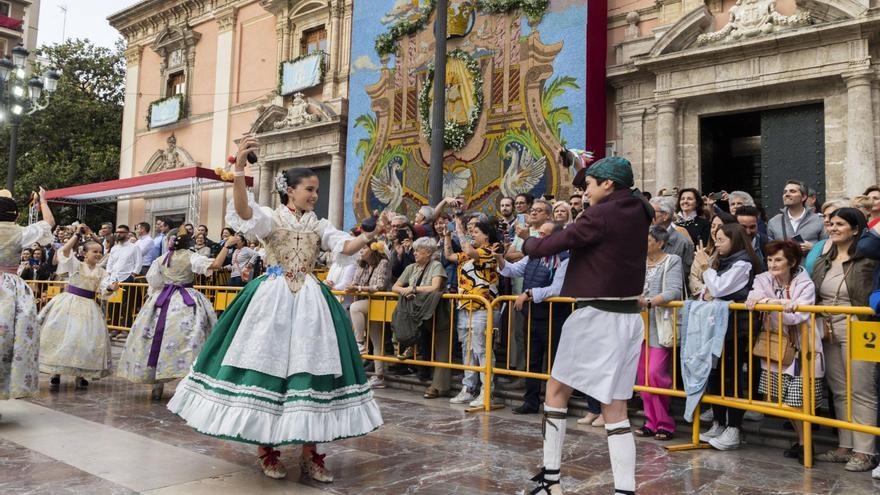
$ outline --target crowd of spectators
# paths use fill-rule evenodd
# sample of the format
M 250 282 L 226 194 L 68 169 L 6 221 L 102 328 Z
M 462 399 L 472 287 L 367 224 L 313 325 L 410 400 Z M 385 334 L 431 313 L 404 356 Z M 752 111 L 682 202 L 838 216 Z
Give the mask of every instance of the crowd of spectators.
M 812 314 L 797 311 L 801 305 L 866 306 L 880 279 L 880 187 L 872 186 L 857 198 L 836 198 L 817 205 L 815 192 L 793 179 L 781 190 L 782 210 L 769 217 L 746 191 L 703 193 L 691 188 L 646 195 L 655 211 L 654 224 L 646 235 L 648 246 L 645 287 L 641 305 L 649 314 L 648 341 L 640 359 L 637 383 L 658 387 L 672 386 L 673 311 L 664 304 L 684 299 L 784 306 L 783 327 L 796 352 L 811 352 L 816 359 L 816 389 L 812 393 L 820 413 L 846 419 L 846 318 L 819 314 L 814 345 L 799 341 L 799 324 L 808 323 Z M 391 341 L 395 328 L 371 331 L 367 342 L 368 304 L 360 298 L 350 308 L 361 352 L 401 353 L 401 357 L 445 361 L 450 354 L 455 362 L 484 367 L 486 357 L 484 328 L 489 320 L 495 329 L 493 358 L 504 368 L 546 373 L 566 315 L 565 304 L 553 304 L 552 326 L 544 299 L 559 295 L 568 255 L 532 261 L 520 251 L 525 237 L 549 235 L 576 221 L 588 202 L 579 192 L 565 201 L 525 194 L 499 199 L 494 214 L 464 211 L 461 198 L 447 198 L 435 207 L 422 207 L 413 219 L 396 214 L 382 240 L 365 253 L 350 291 L 362 293 L 391 289 L 403 301 L 434 292 L 478 296 L 491 301 L 500 295 L 516 296 L 509 305 L 498 305 L 492 313 L 472 299 L 457 300 L 444 325 L 423 322 L 419 344 L 395 350 Z M 750 382 L 754 398 L 801 408 L 804 394 L 800 365 L 776 366 L 756 357 L 748 364 L 749 349 L 763 329 L 775 333 L 779 314 L 742 311 L 730 314 L 723 344 L 727 351 L 709 376 L 707 393 L 748 396 Z M 364 361 L 376 369 L 370 384 L 384 388 L 386 373 L 417 373 L 428 383 L 425 398 L 449 396 L 452 403 L 482 405 L 484 376 L 468 370 L 461 375 L 461 390 L 453 395 L 448 369 L 411 367 Z M 874 363 L 851 361 L 852 420 L 858 424 L 878 425 L 878 378 Z M 701 418 L 712 425 L 700 437 L 718 450 L 736 449 L 742 444 L 742 419 L 761 421 L 761 414 L 714 405 Z M 818 461 L 842 463 L 848 471 L 869 471 L 878 464 L 874 437 L 840 429 L 839 448 L 817 454 Z M 647 422 L 635 433 L 665 441 L 676 436 L 670 397 L 644 393 L 640 400 Z M 489 389 L 523 390 L 523 402 L 513 412 L 523 414 L 539 413 L 541 381 L 497 377 Z M 803 460 L 803 426 L 793 422 L 799 440 L 783 455 Z M 579 424 L 604 425 L 597 403 L 586 397 L 590 412 Z M 754 327 L 753 341 L 748 338 L 750 317 Z M 749 368 L 754 375 L 751 382 L 744 373 Z

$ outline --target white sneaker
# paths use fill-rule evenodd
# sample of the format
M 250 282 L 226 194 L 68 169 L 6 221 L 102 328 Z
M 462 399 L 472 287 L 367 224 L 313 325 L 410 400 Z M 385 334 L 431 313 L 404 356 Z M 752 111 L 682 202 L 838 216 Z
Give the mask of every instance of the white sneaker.
M 450 399 L 450 403 L 455 404 L 466 404 L 471 402 L 475 398 L 466 388 L 462 388 L 462 390 L 454 397 Z
M 740 429 L 735 427 L 727 427 L 721 435 L 715 438 L 709 439 L 709 444 L 716 449 L 724 451 L 729 450 L 734 450 L 739 448 L 741 444 L 741 438 Z
M 703 422 L 709 423 L 714 421 L 714 414 L 712 409 L 708 407 L 700 416 L 700 421 Z
M 712 427 L 707 431 L 699 435 L 700 441 L 703 442 L 709 442 L 710 440 L 718 437 L 725 431 L 726 427 L 722 426 L 719 422 L 714 422 Z
M 358 348 L 359 354 L 363 355 L 367 353 L 367 347 L 365 342 L 357 342 L 357 346 Z
M 477 397 L 472 400 L 469 404 L 469 407 L 483 407 L 484 403 L 484 394 L 481 388 L 481 391 Z
M 753 411 L 746 411 L 744 414 L 744 419 L 748 421 L 757 422 L 761 422 L 764 418 L 764 414 L 759 412 Z
M 384 378 L 380 378 L 380 377 L 375 375 L 370 377 L 368 381 L 368 386 L 373 389 L 382 389 L 386 388 L 385 381 L 384 383 Z
M 879 480 L 880 480 L 880 465 L 878 465 L 872 472 L 872 478 Z

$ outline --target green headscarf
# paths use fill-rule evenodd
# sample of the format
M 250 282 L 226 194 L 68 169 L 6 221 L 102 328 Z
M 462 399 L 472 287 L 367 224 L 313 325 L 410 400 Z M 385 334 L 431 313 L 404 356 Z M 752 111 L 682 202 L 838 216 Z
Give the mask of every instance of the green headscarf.
M 626 188 L 633 188 L 634 182 L 632 167 L 629 161 L 624 158 L 617 156 L 602 158 L 590 166 L 587 170 L 586 175 L 591 176 L 597 179 L 605 179 L 610 180 Z

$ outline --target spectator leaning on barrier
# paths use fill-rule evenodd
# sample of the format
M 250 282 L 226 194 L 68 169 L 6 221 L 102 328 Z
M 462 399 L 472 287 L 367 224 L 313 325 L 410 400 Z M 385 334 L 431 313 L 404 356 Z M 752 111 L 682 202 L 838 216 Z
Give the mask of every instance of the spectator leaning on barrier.
M 800 353 L 807 349 L 808 354 L 815 364 L 813 400 L 817 408 L 824 405 L 824 387 L 825 361 L 823 352 L 821 331 L 816 326 L 810 349 L 810 340 L 801 343 L 800 325 L 809 323 L 811 313 L 797 312 L 798 306 L 815 304 L 815 287 L 808 272 L 801 266 L 802 253 L 798 244 L 790 240 L 782 241 L 773 241 L 765 246 L 768 271 L 756 276 L 753 287 L 747 298 L 746 305 L 752 311 L 757 304 L 783 305 L 784 309 L 782 315 L 783 333 L 797 351 L 791 363 L 783 366 L 781 379 L 779 375 L 779 359 L 773 360 L 779 351 L 772 348 L 776 341 L 770 344 L 770 364 L 766 357 L 757 358 L 762 369 L 759 381 L 758 393 L 769 402 L 781 401 L 785 406 L 802 409 L 804 393 Z M 804 454 L 803 421 L 792 421 L 799 440 L 783 453 L 785 457 L 797 459 L 803 464 Z M 766 331 L 777 339 L 779 324 L 779 313 L 769 311 L 753 328 Z M 757 345 L 761 345 L 759 333 L 755 330 L 752 341 Z
M 858 250 L 858 241 L 866 229 L 866 218 L 856 208 L 840 208 L 830 215 L 829 239 L 833 245 L 828 253 L 819 256 L 811 276 L 818 291 L 819 306 L 867 306 L 872 286 L 872 280 L 876 262 L 868 258 Z M 852 421 L 858 424 L 877 425 L 877 392 L 874 381 L 875 363 L 853 360 L 847 365 L 849 359 L 846 315 L 826 315 L 817 319 L 817 325 L 821 324 L 823 329 L 823 343 L 826 360 L 826 379 L 832 394 L 836 417 L 847 422 L 847 387 L 851 389 Z M 839 448 L 816 456 L 817 461 L 837 463 L 846 463 L 845 470 L 858 472 L 871 470 L 874 466 L 876 453 L 874 436 L 838 428 Z M 848 384 L 847 374 L 852 378 Z
M 498 294 L 499 277 L 493 250 L 498 249 L 499 238 L 496 227 L 487 219 L 474 222 L 467 236 L 460 217 L 456 215 L 455 222 L 456 228 L 461 244 L 462 252 L 456 254 L 451 251 L 451 242 L 444 243 L 444 255 L 451 261 L 458 263 L 458 294 L 480 296 L 491 302 Z M 457 330 L 464 363 L 473 366 L 485 366 L 486 354 L 486 334 L 487 324 L 491 323 L 493 328 L 499 326 L 500 312 L 494 310 L 489 321 L 489 311 L 480 303 L 473 301 L 462 301 L 458 303 Z M 480 386 L 480 382 L 485 380 L 485 375 L 465 370 L 461 392 L 449 402 L 459 404 L 469 403 L 473 407 L 482 406 L 484 399 L 484 387 Z M 447 231 L 446 240 L 450 240 L 450 235 Z
M 359 258 L 352 282 L 347 288 L 347 292 L 368 293 L 386 291 L 390 282 L 388 260 L 384 250 L 384 243 L 377 241 L 361 249 Z M 353 328 L 359 352 L 364 355 L 367 351 L 366 332 L 370 302 L 369 297 L 362 297 L 356 296 L 356 300 L 349 307 Z M 379 370 L 381 361 L 376 362 L 376 376 L 384 387 L 384 373 Z M 378 352 L 381 348 L 377 347 L 374 352 Z
M 211 257 L 212 251 L 211 247 L 207 245 L 207 240 L 205 235 L 201 233 L 197 233 L 194 237 L 194 243 L 190 250 L 196 253 L 207 257 Z
M 504 277 L 520 277 L 524 279 L 523 291 L 514 304 L 514 308 L 522 314 L 524 319 L 529 322 L 529 343 L 528 370 L 533 373 L 541 373 L 550 372 L 545 363 L 554 362 L 562 326 L 570 311 L 570 304 L 557 304 L 552 308 L 553 328 L 550 327 L 550 303 L 543 303 L 545 299 L 559 296 L 567 270 L 569 253 L 565 251 L 557 255 L 533 259 L 527 256 L 515 263 L 507 263 L 501 254 L 495 254 L 499 272 Z M 534 414 L 539 412 L 541 401 L 540 397 L 541 381 L 536 379 L 527 379 L 525 393 L 522 404 L 513 410 L 513 414 Z M 545 237 L 564 228 L 562 222 L 548 223 L 539 228 L 539 237 Z
M 710 243 L 710 222 L 707 218 L 703 216 L 704 208 L 703 200 L 699 190 L 692 188 L 686 188 L 679 191 L 676 208 L 677 212 L 674 218 L 675 224 L 686 229 L 695 247 L 702 242 L 704 246 Z
M 699 294 L 703 289 L 703 273 L 710 267 L 715 250 L 714 238 L 717 231 L 723 224 L 732 224 L 737 223 L 736 219 L 728 213 L 719 210 L 713 217 L 710 223 L 710 242 L 706 245 L 697 245 L 695 252 L 694 261 L 689 272 L 688 287 L 690 294 Z
M 416 240 L 413 244 L 415 262 L 407 267 L 392 287 L 392 291 L 421 305 L 414 313 L 419 313 L 420 325 L 419 329 L 420 339 L 419 348 L 424 360 L 438 362 L 449 362 L 449 306 L 439 299 L 446 284 L 446 272 L 436 257 L 438 246 L 437 242 L 428 236 Z M 427 399 L 432 399 L 447 395 L 450 387 L 450 368 L 434 367 L 431 383 L 422 396 Z M 446 235 L 446 224 L 439 226 L 438 234 Z M 380 338 L 374 339 L 371 334 L 374 349 L 378 349 Z M 434 313 L 434 318 L 422 318 L 427 314 Z M 433 349 L 433 356 L 425 355 Z
M 681 300 L 683 296 L 683 276 L 681 259 L 677 255 L 664 253 L 664 248 L 670 234 L 665 228 L 655 225 L 649 231 L 647 241 L 648 245 L 644 291 L 639 301 L 641 308 L 648 310 L 648 342 L 641 347 L 641 355 L 638 361 L 637 384 L 660 388 L 671 388 L 672 384 L 671 376 L 673 335 L 675 328 L 673 321 L 673 309 L 658 307 L 672 301 Z M 635 431 L 636 436 L 649 437 L 664 441 L 671 439 L 675 431 L 675 422 L 669 412 L 670 397 L 643 392 L 641 396 L 647 421 L 643 426 Z M 647 358 L 647 371 L 645 362 Z
M 755 276 L 763 270 L 761 263 L 751 246 L 744 229 L 738 224 L 724 224 L 717 230 L 715 240 L 716 255 L 710 268 L 703 275 L 704 288 L 700 298 L 704 300 L 719 300 L 743 303 L 751 290 Z M 740 311 L 730 318 L 725 336 L 723 358 L 711 372 L 708 385 L 709 393 L 720 395 L 723 387 L 725 396 L 736 396 L 735 380 L 748 358 L 748 323 L 748 312 Z M 744 410 L 712 404 L 714 422 L 710 430 L 700 435 L 700 440 L 708 443 L 718 450 L 731 450 L 739 448 L 741 441 L 741 428 Z M 744 396 L 744 387 L 738 387 L 739 396 Z M 722 366 L 724 375 L 722 386 Z
M 822 220 L 818 215 L 805 208 L 807 196 L 807 189 L 805 185 L 798 181 L 791 180 L 786 183 L 783 194 L 783 207 L 780 213 L 773 217 L 768 223 L 768 240 L 791 239 L 801 244 L 802 250 L 806 253 L 821 239 L 826 238 Z

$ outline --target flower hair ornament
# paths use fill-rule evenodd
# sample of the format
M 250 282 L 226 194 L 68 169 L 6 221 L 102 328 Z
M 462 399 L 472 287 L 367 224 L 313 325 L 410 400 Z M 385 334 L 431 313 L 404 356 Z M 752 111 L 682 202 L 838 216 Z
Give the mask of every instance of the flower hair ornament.
M 385 243 L 381 241 L 376 241 L 369 245 L 369 246 L 372 251 L 379 252 L 384 252 L 385 250 Z
M 288 186 L 286 179 L 283 172 L 278 172 L 275 177 L 275 182 L 276 190 L 280 193 L 286 193 Z

